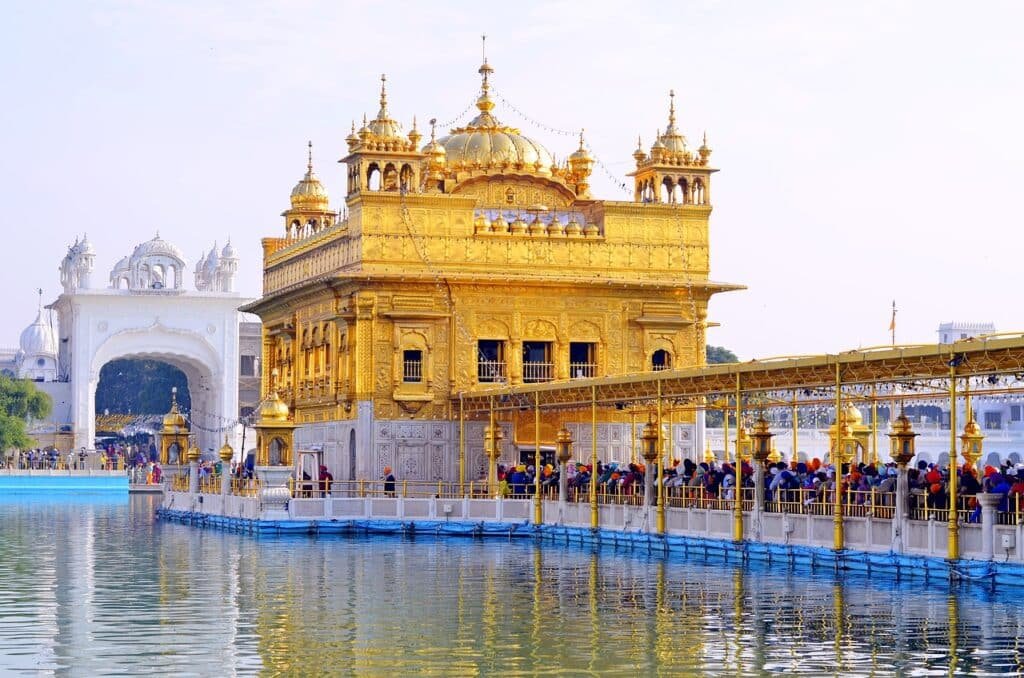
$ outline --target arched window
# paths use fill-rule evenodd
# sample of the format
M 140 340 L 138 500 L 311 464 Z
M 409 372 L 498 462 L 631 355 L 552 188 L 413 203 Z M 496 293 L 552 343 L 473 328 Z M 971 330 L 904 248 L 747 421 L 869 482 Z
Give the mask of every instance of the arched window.
M 675 193 L 677 197 L 676 203 L 680 204 L 687 204 L 690 202 L 688 193 L 689 187 L 685 178 L 679 177 Z
M 383 171 L 382 188 L 386 191 L 394 191 L 398 189 L 399 183 L 398 171 L 394 165 L 388 162 Z
M 413 190 L 413 186 L 414 176 L 412 168 L 409 164 L 403 164 L 400 171 L 399 178 L 399 189 L 406 192 Z
M 705 190 L 704 185 L 701 179 L 695 179 L 693 183 L 693 203 L 699 205 L 705 205 Z
M 662 202 L 667 203 L 676 203 L 676 195 L 675 193 L 676 185 L 670 177 L 665 177 L 662 182 Z
M 653 371 L 657 371 L 666 370 L 671 368 L 672 358 L 671 354 L 666 349 L 660 349 L 655 351 L 654 351 L 651 357 L 651 366 Z
M 368 190 L 377 191 L 381 189 L 381 174 L 379 166 L 375 163 L 371 163 L 368 167 L 367 172 L 367 186 Z

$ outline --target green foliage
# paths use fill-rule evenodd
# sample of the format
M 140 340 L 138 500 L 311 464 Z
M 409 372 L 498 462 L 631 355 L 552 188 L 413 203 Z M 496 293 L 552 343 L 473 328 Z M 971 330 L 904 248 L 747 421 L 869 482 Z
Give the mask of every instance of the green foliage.
M 169 364 L 153 360 L 133 359 L 113 360 L 102 367 L 96 393 L 95 406 L 97 414 L 108 411 L 112 414 L 163 414 L 169 411 L 172 387 L 178 387 L 177 398 L 180 407 L 187 411 L 191 408 L 187 379 L 181 370 Z
M 706 345 L 706 362 L 709 364 L 714 364 L 735 362 L 739 361 L 738 357 L 730 350 L 722 347 Z
M 723 363 L 738 362 L 738 357 L 730 350 L 722 347 L 706 345 L 706 362 L 709 364 L 718 364 Z M 715 410 L 709 410 L 705 412 L 705 420 L 706 426 L 716 428 L 723 426 L 723 412 Z
M 52 402 L 47 394 L 39 391 L 31 381 L 20 380 L 0 375 L 0 450 L 6 450 L 10 448 L 27 448 L 33 443 L 26 433 L 26 423 L 28 419 L 46 419 L 52 411 Z

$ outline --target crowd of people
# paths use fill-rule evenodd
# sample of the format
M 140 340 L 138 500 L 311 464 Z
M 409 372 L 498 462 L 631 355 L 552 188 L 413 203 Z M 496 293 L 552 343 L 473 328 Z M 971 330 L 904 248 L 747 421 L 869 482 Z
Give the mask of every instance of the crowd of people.
M 766 465 L 764 478 L 764 499 L 767 505 L 782 503 L 806 505 L 834 503 L 837 484 L 835 466 L 815 457 L 809 461 L 778 462 Z M 967 463 L 957 468 L 957 494 L 960 498 L 959 508 L 970 511 L 969 520 L 980 520 L 980 507 L 975 497 L 980 491 L 1000 495 L 999 511 L 1017 511 L 1024 502 L 1024 464 L 1005 461 L 998 466 L 985 466 L 981 473 Z M 735 465 L 727 462 L 695 462 L 688 459 L 676 461 L 661 474 L 667 497 L 734 500 L 737 483 Z M 596 477 L 598 495 L 622 497 L 643 495 L 646 472 L 657 473 L 657 467 L 648 468 L 644 463 L 598 463 L 594 465 L 571 463 L 566 466 L 567 486 L 570 497 L 586 496 L 591 480 Z M 878 463 L 843 464 L 838 484 L 843 504 L 863 505 L 874 501 L 878 505 L 894 506 L 899 472 L 896 463 Z M 934 510 L 949 509 L 949 467 L 922 461 L 907 469 L 909 509 L 921 506 Z M 533 465 L 519 464 L 512 466 L 499 465 L 497 471 L 499 495 L 510 498 L 530 498 L 537 491 L 537 471 Z M 557 496 L 560 477 L 560 468 L 546 463 L 540 470 L 539 485 L 543 496 Z M 754 488 L 754 470 L 750 462 L 743 462 L 741 480 L 742 488 Z

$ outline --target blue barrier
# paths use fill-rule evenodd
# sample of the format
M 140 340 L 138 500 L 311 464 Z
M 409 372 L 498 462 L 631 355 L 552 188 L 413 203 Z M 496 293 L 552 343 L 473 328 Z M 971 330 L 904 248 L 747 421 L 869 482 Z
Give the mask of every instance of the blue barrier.
M 164 520 L 259 535 L 316 534 L 377 535 L 489 538 L 530 538 L 546 541 L 642 550 L 646 552 L 698 556 L 707 562 L 785 564 L 788 568 L 825 569 L 858 573 L 885 573 L 898 578 L 977 582 L 998 588 L 1024 586 L 1024 565 L 970 560 L 950 561 L 940 558 L 891 552 L 836 551 L 820 547 L 745 541 L 741 542 L 677 535 L 665 536 L 643 532 L 628 532 L 557 525 L 535 525 L 527 521 L 515 523 L 424 520 L 365 519 L 293 521 L 241 519 L 158 508 L 157 515 Z
M 0 496 L 11 494 L 122 492 L 127 496 L 129 485 L 127 475 L 120 473 L 111 475 L 0 475 Z

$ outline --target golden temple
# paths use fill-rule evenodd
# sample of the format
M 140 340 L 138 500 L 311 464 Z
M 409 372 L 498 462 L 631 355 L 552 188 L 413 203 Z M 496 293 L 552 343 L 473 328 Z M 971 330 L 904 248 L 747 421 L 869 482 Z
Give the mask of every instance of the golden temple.
M 636 149 L 633 200 L 595 200 L 590 191 L 595 160 L 582 137 L 561 162 L 538 141 L 497 120 L 492 68 L 484 58 L 475 118 L 441 136 L 432 120 L 426 144 L 414 118 L 408 134 L 390 112 L 386 80 L 382 75 L 378 114 L 347 135 L 345 209 L 334 213 L 310 157 L 305 175 L 295 187 L 278 236 L 264 238 L 263 298 L 243 308 L 263 318 L 264 394 L 269 393 L 271 371 L 279 373 L 276 390 L 294 415 L 296 446 L 319 447 L 337 479 L 378 477 L 385 466 L 392 466 L 400 478 L 412 480 L 468 480 L 485 471 L 483 420 L 458 424 L 458 400 L 495 385 L 537 384 L 704 365 L 708 301 L 713 294 L 741 287 L 709 280 L 709 227 L 712 167 L 707 142 L 692 150 L 677 126 L 674 92 L 670 97 L 667 125 L 647 151 Z M 511 413 L 501 423 L 501 462 L 533 461 L 535 445 L 553 451 L 556 430 L 567 421 L 547 417 L 535 428 L 531 412 Z M 628 459 L 636 425 L 613 407 L 602 407 L 599 434 L 601 459 Z M 701 450 L 698 427 L 691 412 L 672 434 L 684 452 Z M 459 438 L 463 438 L 470 470 L 459 464 Z

